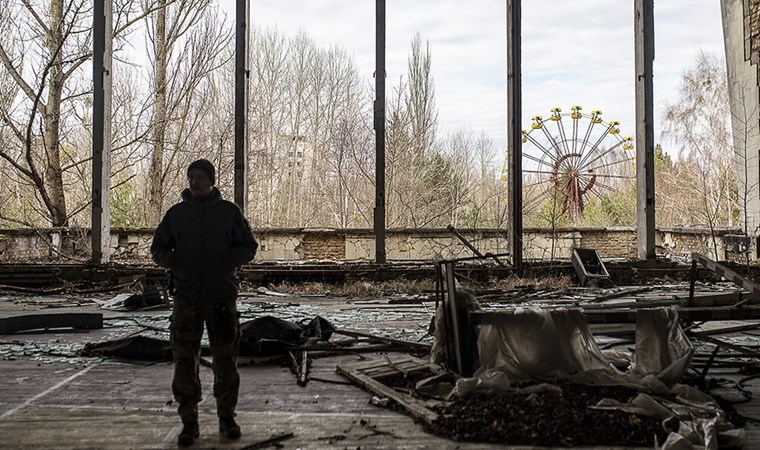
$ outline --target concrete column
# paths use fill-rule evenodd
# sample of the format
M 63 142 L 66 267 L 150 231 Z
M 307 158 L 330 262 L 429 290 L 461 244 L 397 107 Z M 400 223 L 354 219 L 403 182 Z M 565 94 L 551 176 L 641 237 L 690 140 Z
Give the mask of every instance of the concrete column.
M 376 63 L 375 82 L 374 122 L 376 153 L 376 164 L 375 207 L 373 217 L 373 224 L 375 236 L 375 263 L 380 264 L 386 263 L 386 233 L 385 224 L 386 216 L 385 205 L 385 92 L 386 62 L 386 0 L 376 0 L 376 46 L 375 59 Z
M 508 0 L 507 5 L 507 119 L 508 171 L 508 216 L 509 238 L 509 251 L 512 257 L 512 263 L 518 271 L 522 270 L 523 248 L 523 231 L 522 160 L 522 154 L 521 97 L 522 93 L 521 76 L 521 0 Z
M 249 45 L 249 0 L 237 0 L 236 7 L 236 19 L 235 28 L 236 32 L 235 45 L 235 111 L 234 124 L 235 139 L 234 192 L 234 201 L 241 209 L 245 213 L 247 207 L 248 129 L 248 113 L 249 57 L 248 53 Z
M 109 200 L 110 182 L 111 126 L 112 70 L 112 0 L 94 1 L 93 24 L 93 81 L 94 85 L 93 98 L 92 173 L 91 262 L 99 264 L 108 263 L 110 256 L 110 204 Z
M 654 119 L 653 96 L 653 63 L 655 56 L 654 31 L 654 0 L 635 0 L 635 75 L 636 121 L 637 233 L 638 258 L 653 264 L 656 257 L 655 250 L 655 197 L 654 174 L 654 133 L 653 123 Z

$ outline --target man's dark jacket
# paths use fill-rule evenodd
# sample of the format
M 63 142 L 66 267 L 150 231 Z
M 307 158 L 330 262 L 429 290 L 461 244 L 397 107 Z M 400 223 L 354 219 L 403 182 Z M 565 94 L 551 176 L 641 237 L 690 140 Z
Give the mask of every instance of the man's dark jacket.
M 177 295 L 195 301 L 229 302 L 235 300 L 239 286 L 237 268 L 253 259 L 258 246 L 247 221 L 238 206 L 231 202 L 222 199 L 219 190 L 214 187 L 210 196 L 204 199 L 194 199 L 187 188 L 182 193 L 182 201 L 169 209 L 156 229 L 151 247 L 152 259 L 161 266 L 171 270 Z

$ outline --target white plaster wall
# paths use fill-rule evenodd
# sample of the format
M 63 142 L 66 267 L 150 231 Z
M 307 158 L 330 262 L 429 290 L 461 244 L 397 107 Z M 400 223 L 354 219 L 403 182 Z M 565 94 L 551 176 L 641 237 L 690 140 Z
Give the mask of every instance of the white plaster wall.
M 525 259 L 555 260 L 560 259 L 567 259 L 571 257 L 572 253 L 572 249 L 575 245 L 576 238 L 575 233 L 569 232 L 564 233 L 559 233 L 553 236 L 549 234 L 523 234 L 523 238 L 527 241 L 523 248 Z
M 386 236 L 386 256 L 388 260 L 402 260 L 417 261 L 432 260 L 436 255 L 440 255 L 445 259 L 453 259 L 473 256 L 472 251 L 465 246 L 457 237 L 444 235 L 428 237 L 422 237 L 411 234 L 391 234 Z M 363 235 L 361 236 L 346 236 L 345 243 L 345 254 L 346 260 L 373 260 L 375 256 L 375 243 L 374 236 Z M 507 252 L 507 238 L 482 237 L 476 235 L 467 237 L 468 241 L 476 248 L 483 253 L 501 254 Z
M 691 239 L 687 239 L 683 234 L 666 231 L 658 232 L 661 236 L 660 240 L 663 250 L 666 254 L 690 258 L 692 253 L 700 253 L 709 258 L 715 259 L 715 251 L 719 255 L 717 259 L 723 259 L 726 255 L 725 244 L 721 236 L 717 236 L 714 240 L 708 231 L 698 234 L 694 234 Z M 694 242 L 698 243 L 695 246 Z
M 345 256 L 346 260 L 350 261 L 373 260 L 375 256 L 375 242 L 374 237 L 370 238 L 363 236 L 346 236 L 345 245 Z
M 297 250 L 303 239 L 303 234 L 268 234 L 263 236 L 257 236 L 260 248 L 258 252 L 257 259 L 261 261 L 263 256 L 265 260 L 272 261 L 293 261 L 302 259 Z
M 760 78 L 760 68 L 745 59 L 744 0 L 721 0 L 722 15 L 732 123 L 733 143 L 736 153 L 740 155 L 736 159 L 736 163 L 739 180 L 740 204 L 746 204 L 747 229 L 748 235 L 760 235 L 760 167 L 758 158 L 760 153 L 760 90 L 757 83 Z M 746 203 L 741 200 L 745 189 L 748 194 Z
M 326 230 L 319 233 L 285 230 L 257 234 L 260 246 L 255 262 L 280 262 L 313 260 L 336 258 L 334 248 L 330 249 L 327 256 L 320 255 L 318 241 L 322 238 L 335 244 L 336 236 L 340 236 L 344 247 L 343 261 L 373 261 L 375 256 L 375 237 L 370 233 L 345 233 Z M 620 240 L 628 240 L 635 236 L 635 228 L 626 231 L 614 230 L 605 239 L 604 230 L 586 231 L 594 237 L 584 244 L 584 230 L 562 231 L 554 235 L 548 230 L 535 230 L 524 233 L 526 260 L 569 260 L 573 247 L 594 247 L 603 258 L 629 257 L 625 250 L 621 251 Z M 51 249 L 52 236 L 55 231 L 39 231 L 35 233 L 0 233 L 0 262 L 64 261 L 86 259 L 89 253 L 89 236 L 86 231 L 60 232 L 63 237 L 60 255 Z M 443 230 L 417 232 L 389 232 L 386 236 L 387 254 L 388 261 L 430 261 L 437 253 L 447 260 L 474 256 L 473 252 L 456 237 Z M 705 229 L 686 232 L 662 230 L 656 232 L 659 254 L 688 256 L 693 252 L 699 252 L 713 258 L 711 231 Z M 153 235 L 152 230 L 122 230 L 111 233 L 111 259 L 130 262 L 149 262 L 151 258 L 149 250 Z M 507 239 L 502 232 L 483 232 L 476 230 L 459 230 L 481 253 L 507 254 Z M 719 259 L 725 258 L 724 234 L 736 234 L 740 231 L 736 228 L 719 231 L 716 237 Z M 308 254 L 304 242 L 307 237 L 312 250 Z M 510 257 L 501 257 L 507 263 Z

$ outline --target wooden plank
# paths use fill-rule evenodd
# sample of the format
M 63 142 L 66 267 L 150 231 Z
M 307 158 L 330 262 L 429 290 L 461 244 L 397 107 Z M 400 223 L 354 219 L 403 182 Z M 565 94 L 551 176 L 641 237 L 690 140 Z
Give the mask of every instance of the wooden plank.
M 387 367 L 387 362 L 383 360 L 378 359 L 376 360 L 371 360 L 358 363 L 351 364 L 350 367 L 346 366 L 348 368 L 355 370 L 365 371 L 368 369 L 384 367 Z M 396 359 L 395 362 L 397 364 L 407 360 L 411 361 L 414 357 L 408 356 L 401 359 Z
M 747 290 L 749 293 L 749 297 L 755 302 L 760 302 L 760 284 L 748 279 L 725 266 L 711 260 L 705 256 L 698 253 L 692 253 L 692 259 L 706 268 L 714 272 L 724 278 Z
M 367 368 L 361 368 L 363 364 L 357 365 L 337 366 L 337 372 L 348 378 L 374 393 L 384 397 L 389 398 L 396 402 L 417 418 L 422 420 L 430 424 L 438 418 L 438 414 L 424 406 L 424 404 L 412 396 L 399 392 L 377 380 L 363 372 Z M 421 367 L 427 367 L 432 365 L 424 360 L 417 359 L 417 365 Z M 397 366 L 404 363 L 414 362 L 409 359 L 392 361 L 391 363 Z M 388 362 L 384 360 L 377 362 L 388 366 Z
M 404 367 L 394 363 L 392 363 L 385 367 L 381 367 L 373 369 L 370 371 L 363 371 L 363 374 L 371 377 L 375 379 L 379 379 L 391 376 L 397 375 L 400 373 L 406 376 L 425 370 L 435 371 L 437 367 L 433 367 L 431 364 L 417 365 L 408 367 Z
M 760 357 L 760 352 L 755 351 L 748 348 L 727 342 L 702 334 L 690 333 L 689 335 L 693 337 L 719 346 L 724 348 L 729 349 L 746 356 Z
M 748 298 L 746 294 L 738 291 L 731 291 L 729 292 L 709 293 L 711 292 L 703 293 L 696 293 L 690 306 L 694 307 L 703 306 L 732 306 L 745 299 Z M 676 296 L 679 300 L 684 300 L 688 302 L 688 296 L 684 296 L 678 293 Z
M 431 345 L 417 342 L 401 340 L 371 334 L 352 330 L 336 329 L 332 333 L 352 337 L 361 337 L 373 339 L 379 341 L 385 342 L 402 346 L 410 346 L 430 351 Z
M 584 311 L 592 311 L 615 310 L 631 308 L 649 308 L 667 306 L 679 306 L 685 304 L 676 299 L 666 299 L 664 300 L 653 300 L 639 301 L 635 300 L 627 301 L 622 301 L 610 303 L 599 303 L 581 304 L 580 306 Z
M 66 328 L 83 329 L 98 329 L 103 327 L 103 317 L 102 313 L 37 313 L 31 314 L 25 313 L 23 314 L 0 318 L 0 334 L 8 334 L 20 331 L 40 329 Z
M 640 287 L 626 288 L 619 291 L 596 297 L 590 300 L 592 302 L 598 303 L 616 298 L 629 296 L 649 291 L 653 289 L 653 287 L 647 286 Z
M 279 443 L 285 440 L 291 439 L 296 436 L 294 433 L 290 432 L 261 441 L 254 444 L 248 445 L 239 449 L 240 450 L 251 450 L 265 448 L 272 446 L 277 448 L 282 447 Z
M 428 370 L 436 372 L 440 370 L 440 367 L 425 360 L 409 356 L 400 358 L 392 361 L 387 355 L 381 360 L 375 360 L 369 363 L 360 363 L 350 367 L 365 375 L 375 378 L 379 378 L 394 375 L 401 373 L 405 374 L 417 372 L 423 370 Z
M 303 349 L 300 353 L 300 360 L 292 350 L 288 352 L 291 362 L 293 371 L 296 376 L 298 385 L 300 386 L 304 386 L 308 383 L 309 377 L 308 352 Z
M 745 331 L 754 330 L 760 327 L 760 323 L 754 323 L 754 324 L 731 326 L 723 327 L 705 330 L 703 331 L 691 331 L 692 334 L 700 336 L 708 336 L 718 334 L 723 334 L 741 332 Z

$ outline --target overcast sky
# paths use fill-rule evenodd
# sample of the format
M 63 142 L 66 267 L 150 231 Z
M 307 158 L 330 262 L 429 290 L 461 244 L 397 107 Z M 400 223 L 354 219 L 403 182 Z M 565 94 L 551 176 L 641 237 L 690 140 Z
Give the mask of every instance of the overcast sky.
M 548 117 L 550 108 L 557 106 L 568 112 L 571 105 L 582 105 L 583 111 L 602 110 L 604 121 L 619 120 L 622 135 L 634 136 L 634 0 L 524 0 L 522 4 L 523 128 L 528 128 L 533 114 Z M 441 133 L 461 129 L 486 132 L 501 150 L 506 146 L 506 0 L 387 0 L 386 61 L 388 94 L 405 70 L 411 42 L 416 32 L 430 45 Z M 275 26 L 287 36 L 303 30 L 319 44 L 342 46 L 354 57 L 363 77 L 371 84 L 374 70 L 375 22 L 375 1 L 369 0 L 251 0 L 251 20 L 257 26 Z M 664 102 L 674 100 L 681 74 L 694 63 L 697 53 L 702 50 L 724 57 L 719 0 L 663 0 L 655 3 L 655 65 L 654 70 L 655 140 L 660 141 L 658 121 Z

